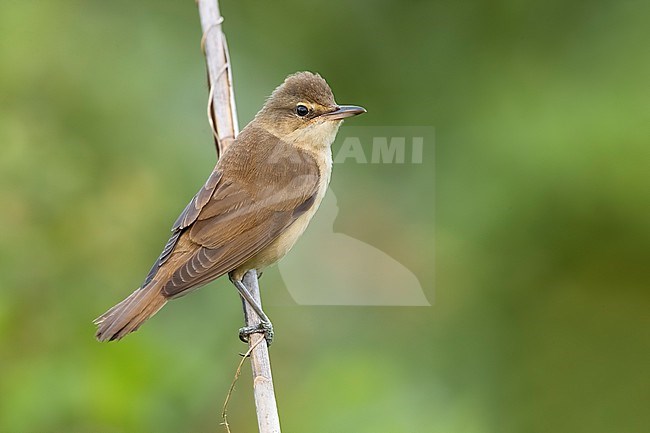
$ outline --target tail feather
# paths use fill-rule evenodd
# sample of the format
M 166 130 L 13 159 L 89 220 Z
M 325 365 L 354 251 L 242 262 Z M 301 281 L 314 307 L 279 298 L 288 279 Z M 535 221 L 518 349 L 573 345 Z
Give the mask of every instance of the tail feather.
M 129 333 L 137 330 L 142 323 L 152 316 L 163 307 L 167 300 L 153 280 L 151 283 L 144 287 L 138 289 L 125 299 L 97 318 L 94 322 L 98 327 L 96 334 L 96 338 L 100 341 L 106 341 L 117 340 L 122 338 Z

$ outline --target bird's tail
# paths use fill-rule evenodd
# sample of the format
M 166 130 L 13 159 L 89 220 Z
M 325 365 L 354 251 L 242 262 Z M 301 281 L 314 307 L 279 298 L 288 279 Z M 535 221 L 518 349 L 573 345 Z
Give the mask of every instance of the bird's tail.
M 144 287 L 138 289 L 125 299 L 93 321 L 98 327 L 96 334 L 96 338 L 100 341 L 108 341 L 121 339 L 126 335 L 138 329 L 140 325 L 163 307 L 167 300 L 154 280 Z

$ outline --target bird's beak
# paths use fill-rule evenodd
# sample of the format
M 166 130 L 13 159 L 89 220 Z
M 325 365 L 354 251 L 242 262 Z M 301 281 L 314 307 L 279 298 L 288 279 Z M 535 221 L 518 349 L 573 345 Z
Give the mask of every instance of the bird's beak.
M 358 106 L 349 105 L 345 106 L 337 106 L 335 110 L 321 115 L 323 117 L 327 120 L 342 120 L 342 119 L 358 115 L 366 112 L 365 108 Z

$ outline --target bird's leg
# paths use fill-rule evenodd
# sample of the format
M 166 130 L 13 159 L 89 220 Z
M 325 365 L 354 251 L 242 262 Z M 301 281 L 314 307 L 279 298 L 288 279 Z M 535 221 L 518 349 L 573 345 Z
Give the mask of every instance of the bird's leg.
M 244 342 L 248 342 L 250 334 L 257 333 L 263 333 L 268 345 L 270 346 L 272 342 L 274 333 L 272 323 L 261 307 L 252 296 L 242 281 L 236 279 L 230 276 L 230 280 L 236 287 L 242 298 L 243 302 L 248 303 L 262 321 L 258 325 L 242 327 L 239 331 L 239 338 Z M 245 305 L 243 305 L 245 316 L 247 317 Z
M 242 297 L 252 308 L 263 322 L 270 322 L 267 316 L 259 305 L 252 296 L 248 290 L 245 286 L 242 281 L 239 281 L 231 277 L 231 282 L 235 285 L 239 292 Z

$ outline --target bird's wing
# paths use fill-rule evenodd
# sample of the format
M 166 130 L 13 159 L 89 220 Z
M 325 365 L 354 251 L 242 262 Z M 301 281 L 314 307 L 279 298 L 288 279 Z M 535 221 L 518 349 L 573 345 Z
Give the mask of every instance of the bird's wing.
M 165 297 L 177 297 L 236 268 L 265 248 L 302 214 L 313 206 L 318 189 L 319 179 L 318 166 L 312 156 L 272 137 L 261 135 L 258 139 L 259 145 L 254 152 L 227 151 L 204 186 L 192 200 L 174 224 L 172 236 L 148 276 L 145 284 L 158 275 L 168 280 L 162 285 Z

